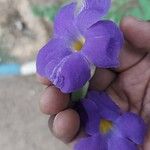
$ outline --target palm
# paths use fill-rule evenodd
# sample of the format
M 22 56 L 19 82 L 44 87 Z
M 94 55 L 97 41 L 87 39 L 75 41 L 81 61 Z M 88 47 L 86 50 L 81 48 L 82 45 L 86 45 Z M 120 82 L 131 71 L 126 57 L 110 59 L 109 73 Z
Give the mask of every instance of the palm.
M 137 113 L 143 117 L 147 124 L 150 120 L 150 98 L 149 100 L 150 92 L 150 68 L 149 70 L 150 62 L 150 54 L 147 54 L 137 63 L 126 70 L 118 74 L 118 76 L 112 83 L 108 89 L 108 92 L 116 103 L 121 106 L 121 108 L 125 111 L 131 111 Z M 148 136 L 145 143 L 145 147 L 144 150 L 149 150 L 150 146 Z
M 130 67 L 126 70 L 120 73 L 116 79 L 110 86 L 108 90 L 109 92 L 113 92 L 112 97 L 119 97 L 116 99 L 120 100 L 120 104 L 125 105 L 123 106 L 125 110 L 126 111 L 132 111 L 137 113 L 143 116 L 145 120 L 145 121 L 149 121 L 150 109 L 149 111 L 150 105 L 150 101 L 149 97 L 150 93 L 150 68 L 149 70 L 150 62 L 150 54 L 147 54 L 138 62 L 134 65 Z

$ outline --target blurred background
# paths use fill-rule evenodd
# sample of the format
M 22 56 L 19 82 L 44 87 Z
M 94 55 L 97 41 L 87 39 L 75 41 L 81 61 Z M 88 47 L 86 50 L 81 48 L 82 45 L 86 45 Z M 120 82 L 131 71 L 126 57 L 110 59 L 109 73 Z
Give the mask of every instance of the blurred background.
M 68 0 L 0 0 L 0 149 L 5 150 L 52 150 L 67 150 L 67 147 L 62 143 L 54 138 L 50 133 L 48 129 L 47 124 L 48 117 L 40 113 L 38 106 L 38 102 L 40 98 L 40 95 L 44 87 L 36 82 L 35 73 L 35 61 L 38 50 L 48 41 L 52 34 L 53 23 L 54 17 L 56 13 L 60 6 Z M 113 0 L 113 4 L 109 14 L 105 17 L 119 23 L 121 18 L 124 16 L 130 15 L 135 16 L 143 20 L 147 20 L 150 19 L 150 0 Z

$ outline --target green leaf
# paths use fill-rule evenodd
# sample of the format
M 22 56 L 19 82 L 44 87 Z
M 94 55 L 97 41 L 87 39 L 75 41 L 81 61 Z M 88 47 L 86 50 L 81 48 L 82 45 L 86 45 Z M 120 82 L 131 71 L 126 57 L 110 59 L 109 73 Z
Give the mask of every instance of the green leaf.
M 54 17 L 59 8 L 59 6 L 58 5 L 46 6 L 37 6 L 39 5 L 35 6 L 37 5 L 31 7 L 31 8 L 34 15 L 39 17 L 46 18 L 50 21 L 53 21 L 54 19 Z

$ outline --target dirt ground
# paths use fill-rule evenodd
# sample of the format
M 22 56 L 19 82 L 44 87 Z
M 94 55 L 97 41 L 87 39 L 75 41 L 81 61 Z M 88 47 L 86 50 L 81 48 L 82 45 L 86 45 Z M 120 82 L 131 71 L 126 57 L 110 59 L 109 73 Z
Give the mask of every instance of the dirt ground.
M 40 97 L 40 95 L 44 87 L 37 83 L 35 78 L 36 77 L 33 76 L 29 77 L 18 77 L 0 78 L 0 149 L 3 150 L 69 150 L 66 145 L 62 143 L 53 137 L 49 131 L 47 124 L 48 116 L 41 114 L 39 108 L 38 104 Z
M 33 16 L 32 7 L 30 0 L 0 0 L 0 15 L 1 13 L 0 22 L 0 57 L 4 62 L 8 62 L 5 60 L 9 58 L 8 57 L 12 58 L 13 62 L 14 60 L 21 63 L 22 63 L 33 60 L 38 50 L 46 43 L 49 38 L 51 34 L 51 23 L 38 17 L 34 15 Z M 42 0 L 41 3 L 46 3 L 46 0 L 44 1 Z M 33 0 L 35 1 L 31 3 L 36 3 L 36 0 Z M 7 57 L 4 59 L 5 54 Z

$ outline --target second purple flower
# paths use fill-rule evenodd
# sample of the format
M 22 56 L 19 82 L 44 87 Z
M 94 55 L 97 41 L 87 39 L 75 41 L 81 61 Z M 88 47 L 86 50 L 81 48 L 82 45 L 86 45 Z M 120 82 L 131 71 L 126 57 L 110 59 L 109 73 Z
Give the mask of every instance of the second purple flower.
M 87 135 L 87 137 L 81 139 L 75 146 L 75 150 L 138 150 L 138 145 L 143 144 L 147 129 L 146 125 L 141 117 L 131 112 L 123 113 L 122 113 L 120 109 L 111 99 L 106 93 L 107 92 L 101 92 L 91 91 L 90 93 L 89 91 L 87 98 L 83 100 L 79 106 L 79 111 L 82 122 L 84 126 L 85 132 Z

